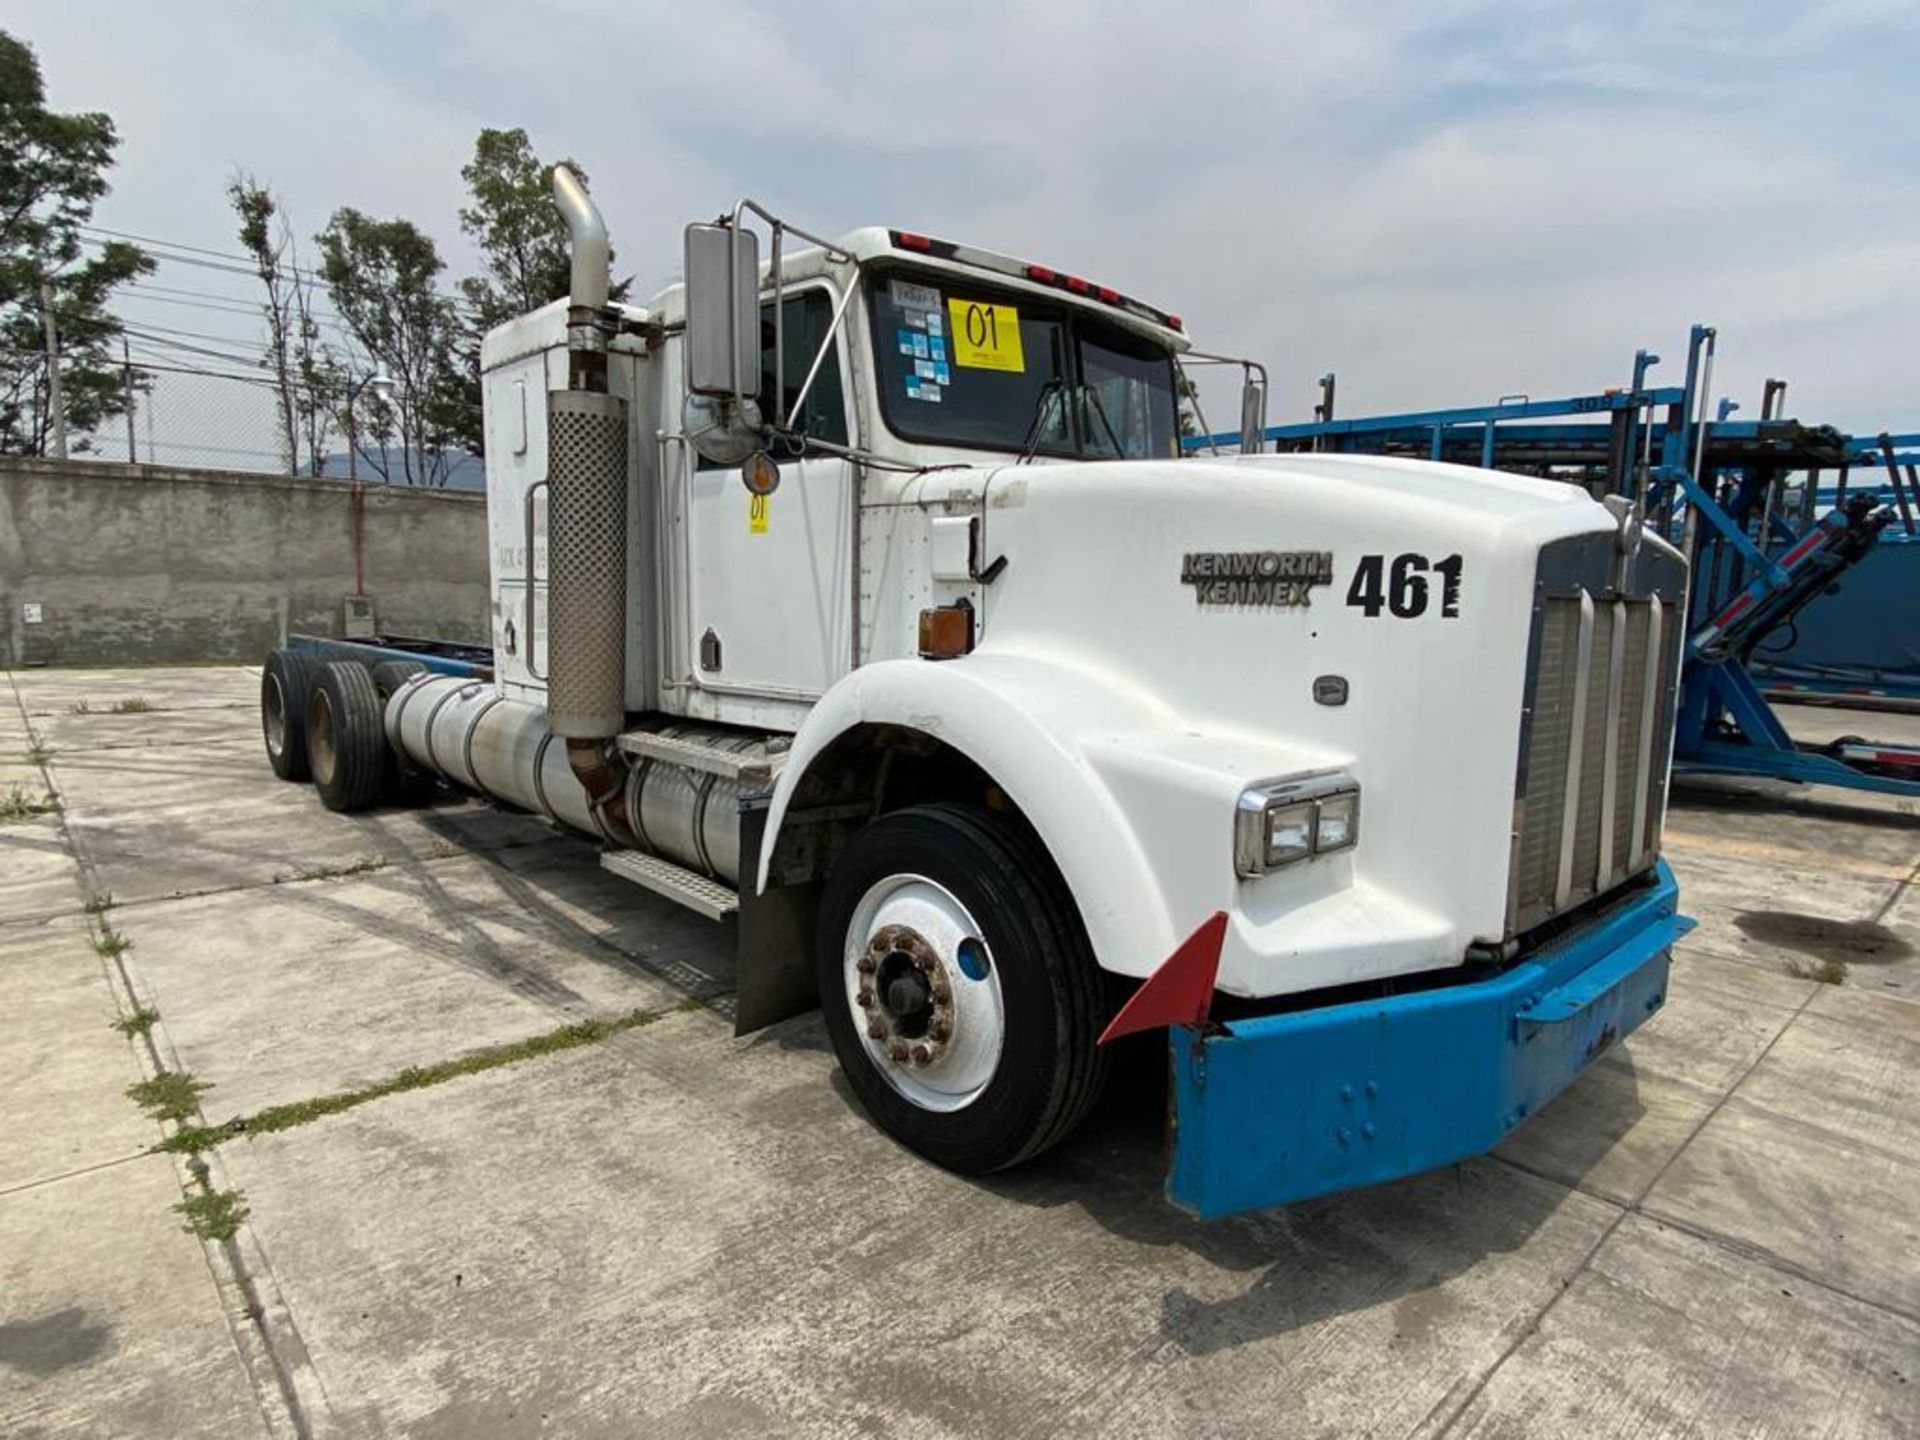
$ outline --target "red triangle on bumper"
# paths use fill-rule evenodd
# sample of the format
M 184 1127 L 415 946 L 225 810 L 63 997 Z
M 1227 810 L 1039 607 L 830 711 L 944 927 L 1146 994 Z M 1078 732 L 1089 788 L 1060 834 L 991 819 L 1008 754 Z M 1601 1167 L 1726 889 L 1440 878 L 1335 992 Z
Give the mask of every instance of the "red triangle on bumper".
M 1175 1024 L 1203 1027 L 1208 1018 L 1228 920 L 1226 911 L 1217 911 L 1188 936 L 1137 989 L 1099 1037 L 1101 1045 L 1134 1032 Z

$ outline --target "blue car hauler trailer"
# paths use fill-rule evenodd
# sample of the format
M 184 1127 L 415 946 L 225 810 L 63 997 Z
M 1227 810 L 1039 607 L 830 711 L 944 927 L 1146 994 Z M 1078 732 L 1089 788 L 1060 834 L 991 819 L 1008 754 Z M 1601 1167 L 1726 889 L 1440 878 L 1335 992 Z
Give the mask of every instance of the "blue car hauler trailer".
M 1679 919 L 1660 849 L 1688 577 L 1673 545 L 1569 487 L 1474 475 L 1436 492 L 1426 464 L 1304 455 L 1222 463 L 1178 454 L 1178 361 L 1192 346 L 1178 317 L 1074 273 L 911 232 L 870 227 L 824 242 L 744 201 L 718 223 L 687 227 L 685 279 L 643 306 L 610 300 L 606 228 L 564 166 L 553 182 L 573 243 L 572 293 L 490 332 L 484 344 L 491 646 L 297 638 L 262 667 L 268 761 L 342 812 L 408 797 L 443 779 L 596 839 L 602 868 L 728 926 L 736 954 L 735 1028 L 744 1033 L 819 1007 L 848 1091 L 885 1133 L 938 1165 L 973 1176 L 1024 1163 L 1071 1133 L 1095 1101 L 1117 1036 L 1153 1031 L 1172 1068 L 1170 1198 L 1212 1217 L 1387 1180 L 1489 1149 L 1659 1008 Z M 1242 414 L 1259 415 L 1252 364 Z

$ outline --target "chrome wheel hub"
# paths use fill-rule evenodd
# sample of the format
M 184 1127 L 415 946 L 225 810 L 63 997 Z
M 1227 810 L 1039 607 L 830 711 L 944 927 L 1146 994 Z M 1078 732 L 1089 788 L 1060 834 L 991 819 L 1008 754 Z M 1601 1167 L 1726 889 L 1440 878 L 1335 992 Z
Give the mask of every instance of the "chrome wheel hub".
M 997 972 L 975 919 L 947 889 L 918 875 L 895 875 L 874 884 L 857 906 L 845 940 L 844 971 L 850 1012 L 876 1068 L 903 1097 L 924 1109 L 952 1112 L 970 1103 L 984 1090 L 996 1071 L 1004 1041 L 1004 1006 Z

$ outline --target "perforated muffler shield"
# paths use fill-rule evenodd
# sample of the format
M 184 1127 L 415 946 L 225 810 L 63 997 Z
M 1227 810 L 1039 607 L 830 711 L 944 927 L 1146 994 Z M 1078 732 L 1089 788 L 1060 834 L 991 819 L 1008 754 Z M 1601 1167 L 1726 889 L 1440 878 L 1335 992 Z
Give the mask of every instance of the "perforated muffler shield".
M 618 397 L 585 391 L 553 391 L 548 396 L 548 722 L 554 734 L 570 738 L 608 738 L 624 728 L 628 542 L 626 402 Z

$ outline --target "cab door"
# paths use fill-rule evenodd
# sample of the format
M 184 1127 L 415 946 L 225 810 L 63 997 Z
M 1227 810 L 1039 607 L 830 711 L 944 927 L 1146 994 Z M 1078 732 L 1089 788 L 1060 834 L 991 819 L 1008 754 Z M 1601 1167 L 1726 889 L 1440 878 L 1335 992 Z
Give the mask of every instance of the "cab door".
M 777 456 L 781 481 L 772 496 L 754 497 L 745 487 L 738 466 L 716 466 L 688 455 L 688 623 L 684 643 L 692 678 L 701 690 L 810 702 L 852 667 L 853 510 L 857 502 L 852 462 L 814 451 L 801 458 Z M 784 300 L 784 379 L 789 410 L 829 329 L 836 297 L 823 285 L 789 294 Z M 812 437 L 845 447 L 850 431 L 841 346 L 834 342 L 794 427 Z M 762 305 L 762 412 L 772 415 L 774 308 Z

